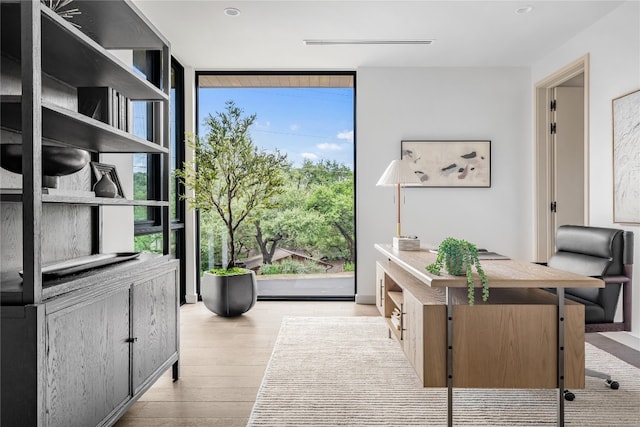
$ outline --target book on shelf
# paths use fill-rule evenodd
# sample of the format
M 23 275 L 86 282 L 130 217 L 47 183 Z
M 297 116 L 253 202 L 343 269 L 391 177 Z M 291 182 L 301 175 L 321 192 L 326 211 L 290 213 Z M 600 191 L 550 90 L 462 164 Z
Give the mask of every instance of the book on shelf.
M 397 330 L 400 330 L 401 328 L 401 323 L 400 318 L 392 316 L 390 319 L 391 322 Z
M 129 132 L 131 128 L 131 114 L 130 99 L 125 96 L 114 89 L 109 87 L 80 87 L 77 89 L 78 105 L 78 112 L 82 114 L 110 125 L 118 129 Z
M 78 112 L 101 122 L 113 125 L 114 114 L 113 91 L 110 87 L 77 87 L 78 107 Z

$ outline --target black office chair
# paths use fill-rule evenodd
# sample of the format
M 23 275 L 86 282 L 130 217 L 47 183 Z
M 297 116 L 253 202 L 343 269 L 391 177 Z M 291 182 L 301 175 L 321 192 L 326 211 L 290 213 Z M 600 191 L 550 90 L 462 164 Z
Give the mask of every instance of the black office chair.
M 558 227 L 556 241 L 557 252 L 549 259 L 547 266 L 587 276 L 602 278 L 605 282 L 605 288 L 565 288 L 565 298 L 584 304 L 585 308 L 585 332 L 591 332 L 631 330 L 631 297 L 633 250 L 633 232 L 617 229 L 568 225 Z M 607 374 L 591 370 L 585 369 L 585 375 L 604 379 L 607 385 L 616 390 L 620 385 Z M 613 322 L 621 289 L 623 293 L 623 322 Z M 576 397 L 569 391 L 565 391 L 565 399 L 572 400 Z

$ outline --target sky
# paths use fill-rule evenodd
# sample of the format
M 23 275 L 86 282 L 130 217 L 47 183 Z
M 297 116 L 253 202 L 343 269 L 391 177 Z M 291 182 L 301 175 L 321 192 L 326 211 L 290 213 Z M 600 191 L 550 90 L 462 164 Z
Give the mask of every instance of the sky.
M 204 136 L 207 130 L 203 128 L 204 117 L 225 110 L 225 102 L 229 100 L 235 101 L 236 106 L 242 109 L 245 116 L 256 114 L 256 119 L 250 131 L 253 142 L 258 148 L 271 151 L 277 148 L 282 153 L 286 153 L 289 161 L 295 166 L 300 166 L 305 159 L 315 162 L 321 160 L 331 160 L 347 166 L 353 170 L 354 158 L 353 132 L 354 124 L 354 94 L 352 88 L 200 88 L 199 92 L 198 121 L 198 134 Z

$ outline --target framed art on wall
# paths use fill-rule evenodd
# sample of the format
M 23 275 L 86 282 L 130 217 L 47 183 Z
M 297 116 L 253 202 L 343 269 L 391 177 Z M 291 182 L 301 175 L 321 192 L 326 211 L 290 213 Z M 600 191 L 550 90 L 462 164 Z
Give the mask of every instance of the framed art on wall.
M 625 223 L 640 224 L 640 218 L 640 93 L 640 89 L 612 100 L 613 128 L 613 215 L 615 223 Z
M 414 172 L 418 176 L 420 183 L 407 185 L 417 187 L 491 187 L 491 140 L 470 140 L 466 141 L 454 140 L 403 140 L 401 144 L 401 158 L 409 161 Z

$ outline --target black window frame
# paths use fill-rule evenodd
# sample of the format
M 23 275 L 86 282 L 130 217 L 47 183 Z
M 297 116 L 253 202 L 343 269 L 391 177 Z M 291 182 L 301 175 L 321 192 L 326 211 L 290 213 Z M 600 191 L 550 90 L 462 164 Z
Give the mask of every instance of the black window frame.
M 354 138 L 357 134 L 357 73 L 355 70 L 351 71 L 321 70 L 323 71 L 253 71 L 249 70 L 239 71 L 227 70 L 229 71 L 195 71 L 195 95 L 196 99 L 195 106 L 196 130 L 195 130 L 197 136 L 198 132 L 198 122 L 200 115 L 199 107 L 200 107 L 200 76 L 225 75 L 264 75 L 268 76 L 295 75 L 305 76 L 309 75 L 330 76 L 332 75 L 351 76 L 353 80 L 353 122 Z M 356 263 L 356 268 L 354 274 L 354 292 L 353 296 L 345 297 L 335 297 L 313 296 L 273 298 L 266 298 L 270 300 L 301 301 L 354 301 L 358 291 L 358 268 Z M 202 301 L 201 292 L 201 283 L 200 270 L 201 262 L 200 247 L 201 243 L 200 236 L 200 211 L 196 209 L 195 228 L 195 241 L 196 249 L 195 253 L 196 271 L 196 293 L 199 301 Z M 357 222 L 355 218 L 357 218 L 357 152 L 355 142 L 353 149 L 354 161 L 353 169 L 354 179 L 354 191 L 353 198 L 354 204 L 354 235 L 357 241 L 358 231 Z M 265 300 L 259 297 L 258 300 Z M 356 260 L 357 258 L 357 248 L 356 250 Z

